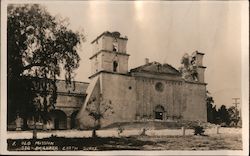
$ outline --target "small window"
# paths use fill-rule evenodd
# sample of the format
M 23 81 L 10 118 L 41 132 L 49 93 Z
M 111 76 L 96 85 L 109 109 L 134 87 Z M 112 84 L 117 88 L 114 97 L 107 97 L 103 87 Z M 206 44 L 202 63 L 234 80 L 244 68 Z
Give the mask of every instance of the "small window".
M 129 86 L 129 90 L 133 89 L 131 88 L 133 87 Z
M 117 72 L 118 62 L 117 61 L 113 61 L 113 72 Z

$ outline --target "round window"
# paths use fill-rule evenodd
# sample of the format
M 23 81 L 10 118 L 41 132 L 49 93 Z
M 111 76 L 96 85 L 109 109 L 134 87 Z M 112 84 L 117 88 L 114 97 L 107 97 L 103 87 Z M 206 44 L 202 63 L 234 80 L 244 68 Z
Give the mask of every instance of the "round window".
M 164 89 L 164 87 L 162 83 L 161 82 L 157 82 L 155 86 L 155 89 L 160 92 L 162 92 Z

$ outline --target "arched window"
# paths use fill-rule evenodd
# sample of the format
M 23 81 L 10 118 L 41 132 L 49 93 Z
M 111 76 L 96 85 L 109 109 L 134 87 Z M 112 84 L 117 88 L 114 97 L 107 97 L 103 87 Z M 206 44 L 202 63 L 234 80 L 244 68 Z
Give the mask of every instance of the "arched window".
M 117 40 L 114 40 L 113 43 L 113 51 L 118 52 L 118 44 Z
M 118 62 L 117 61 L 113 61 L 113 72 L 117 72 Z

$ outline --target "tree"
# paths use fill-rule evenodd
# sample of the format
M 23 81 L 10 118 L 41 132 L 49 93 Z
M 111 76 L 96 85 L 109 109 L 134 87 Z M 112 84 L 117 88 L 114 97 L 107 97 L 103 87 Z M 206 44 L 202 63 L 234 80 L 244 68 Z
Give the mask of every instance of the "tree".
M 49 110 L 54 108 L 56 102 L 57 94 L 56 80 L 61 74 L 63 69 L 67 84 L 71 85 L 75 75 L 73 71 L 79 67 L 80 58 L 77 52 L 77 48 L 84 40 L 84 35 L 79 32 L 74 32 L 68 28 L 68 20 L 57 18 L 50 15 L 46 8 L 38 4 L 27 4 L 25 5 L 8 5 L 7 12 L 7 54 L 8 94 L 8 122 L 13 121 L 13 117 L 18 111 L 24 119 L 30 116 L 34 116 L 36 113 L 42 115 L 43 119 L 46 119 L 46 115 Z
M 221 106 L 218 110 L 218 115 L 220 120 L 220 124 L 222 124 L 222 123 L 226 125 L 229 125 L 230 123 L 230 117 L 227 109 L 225 105 L 221 105 Z
M 111 114 L 115 113 L 113 111 L 112 102 L 110 100 L 106 100 L 101 98 L 100 99 L 99 101 L 96 97 L 94 97 L 87 103 L 86 110 L 87 111 L 89 116 L 94 120 L 94 125 L 92 133 L 92 137 L 97 137 L 96 132 L 96 130 L 100 129 L 101 125 L 101 119 L 104 119 L 107 115 L 111 113 Z
M 211 123 L 217 123 L 217 115 L 216 104 L 215 106 L 213 98 L 208 91 L 207 92 L 206 96 L 207 110 L 207 121 Z

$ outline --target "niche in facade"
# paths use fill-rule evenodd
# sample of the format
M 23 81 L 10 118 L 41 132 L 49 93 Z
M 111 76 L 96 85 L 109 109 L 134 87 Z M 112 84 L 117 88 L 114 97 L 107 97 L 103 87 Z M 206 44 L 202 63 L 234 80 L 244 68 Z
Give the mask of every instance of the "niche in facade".
M 117 61 L 113 61 L 113 72 L 117 72 L 118 62 Z

